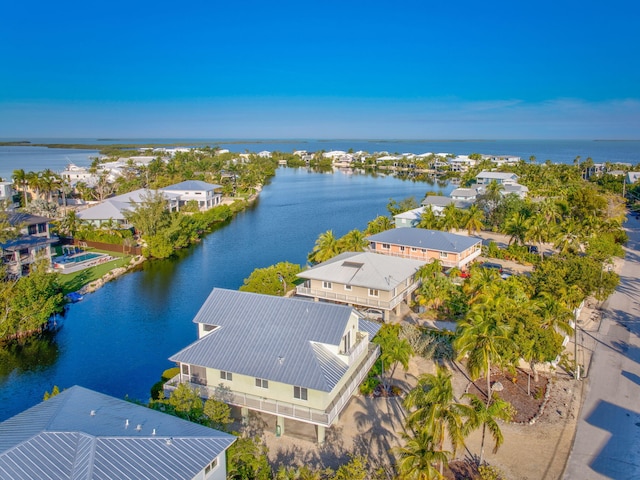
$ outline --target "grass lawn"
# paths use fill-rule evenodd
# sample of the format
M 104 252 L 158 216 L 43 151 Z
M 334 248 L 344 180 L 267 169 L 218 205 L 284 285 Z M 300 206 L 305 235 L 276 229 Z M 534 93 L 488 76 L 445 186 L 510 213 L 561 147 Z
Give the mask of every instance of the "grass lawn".
M 90 252 L 105 253 L 117 258 L 106 263 L 87 268 L 87 269 L 69 274 L 59 274 L 59 282 L 62 288 L 64 294 L 76 291 L 85 285 L 100 278 L 114 268 L 125 266 L 131 261 L 131 255 L 125 255 L 120 253 L 105 251 L 92 248 Z

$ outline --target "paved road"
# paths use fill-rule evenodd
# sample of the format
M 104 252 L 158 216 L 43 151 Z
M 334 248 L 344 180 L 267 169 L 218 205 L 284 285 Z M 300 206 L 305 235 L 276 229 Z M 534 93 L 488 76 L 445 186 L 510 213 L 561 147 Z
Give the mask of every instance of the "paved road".
M 626 224 L 629 240 L 621 272 L 621 283 L 616 291 L 605 304 L 601 325 L 596 335 L 596 347 L 589 373 L 589 378 L 585 380 L 584 402 L 579 417 L 574 443 L 565 470 L 564 479 L 594 480 L 599 479 L 640 479 L 640 221 L 632 217 Z

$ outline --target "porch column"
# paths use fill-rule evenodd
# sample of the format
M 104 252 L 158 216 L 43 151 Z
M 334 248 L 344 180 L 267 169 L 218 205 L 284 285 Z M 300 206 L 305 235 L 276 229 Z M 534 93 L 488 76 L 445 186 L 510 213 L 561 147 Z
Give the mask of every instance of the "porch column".
M 242 424 L 247 426 L 249 418 L 249 409 L 246 407 L 241 407 L 241 410 Z
M 325 440 L 325 427 L 321 425 L 316 425 L 317 431 L 317 443 L 320 445 L 324 444 Z
M 280 416 L 277 416 L 276 419 L 277 419 L 276 428 L 276 436 L 279 436 L 284 435 L 285 431 L 285 421 L 284 417 Z
M 386 323 L 388 323 L 390 319 L 390 311 L 388 310 L 383 310 L 383 321 Z

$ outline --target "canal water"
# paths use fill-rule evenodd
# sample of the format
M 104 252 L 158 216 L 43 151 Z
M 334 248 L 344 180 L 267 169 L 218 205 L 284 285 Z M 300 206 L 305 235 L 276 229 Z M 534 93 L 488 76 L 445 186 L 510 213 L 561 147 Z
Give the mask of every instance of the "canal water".
M 44 393 L 56 385 L 62 389 L 78 384 L 119 398 L 126 397 L 147 401 L 151 386 L 160 379 L 161 373 L 172 365 L 167 358 L 198 338 L 192 319 L 214 286 L 236 290 L 255 268 L 264 267 L 283 261 L 304 264 L 319 234 L 331 229 L 338 238 L 354 228 L 364 229 L 369 221 L 379 215 L 389 215 L 386 206 L 391 198 L 398 200 L 413 196 L 419 201 L 429 189 L 448 194 L 452 188 L 401 180 L 391 177 L 340 173 L 314 173 L 304 169 L 280 169 L 262 192 L 254 205 L 209 235 L 199 244 L 183 252 L 175 259 L 146 262 L 139 271 L 124 275 L 76 304 L 71 305 L 57 334 L 8 351 L 0 351 L 0 421 L 5 419 L 41 401 Z M 251 355 L 240 350 L 237 355 Z

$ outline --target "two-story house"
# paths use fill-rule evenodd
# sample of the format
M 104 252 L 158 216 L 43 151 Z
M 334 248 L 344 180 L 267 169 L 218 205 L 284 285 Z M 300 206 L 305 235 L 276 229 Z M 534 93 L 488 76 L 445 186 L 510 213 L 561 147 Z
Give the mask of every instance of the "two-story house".
M 481 171 L 476 177 L 476 185 L 487 185 L 494 181 L 499 184 L 504 185 L 508 185 L 517 184 L 518 180 L 518 176 L 514 173 L 506 172 Z
M 78 386 L 73 386 L 11 418 L 0 424 L 0 478 L 18 480 L 48 479 L 53 480 L 105 479 L 174 480 L 226 480 L 226 451 L 235 440 L 234 436 L 203 426 L 127 401 L 118 399 Z
M 395 228 L 368 237 L 370 251 L 387 255 L 418 260 L 429 263 L 438 259 L 443 267 L 456 267 L 462 269 L 481 254 L 482 240 L 479 238 L 459 235 L 441 231 L 418 228 Z
M 310 297 L 319 300 L 341 303 L 360 308 L 375 308 L 383 311 L 385 320 L 389 319 L 392 311 L 397 311 L 400 303 L 410 298 L 412 293 L 419 285 L 419 281 L 416 277 L 416 273 L 427 261 L 390 257 L 368 252 L 346 252 L 297 274 L 306 281 L 296 289 L 297 295 Z
M 180 366 L 180 374 L 165 384 L 165 392 L 175 389 L 178 383 L 188 383 L 200 389 L 201 396 L 205 398 L 212 396 L 241 408 L 243 418 L 252 410 L 276 416 L 276 427 L 279 434 L 285 434 L 285 420 L 305 422 L 316 426 L 318 442 L 324 442 L 325 429 L 335 422 L 379 355 L 379 348 L 370 341 L 381 325 L 361 318 L 355 310 L 346 306 L 215 288 L 211 293 L 193 320 L 198 326 L 198 340 L 169 358 Z
M 39 260 L 44 260 L 51 264 L 52 251 L 50 246 L 58 242 L 58 238 L 51 236 L 49 228 L 50 219 L 25 213 L 7 213 L 7 220 L 12 226 L 19 229 L 19 237 L 0 244 L 3 262 L 7 270 L 7 274 L 18 277 L 28 274 L 33 263 Z
M 220 185 L 212 184 L 197 180 L 188 180 L 159 189 L 164 192 L 178 195 L 179 209 L 191 201 L 195 201 L 201 211 L 206 211 L 220 204 L 223 196 L 215 191 L 222 188 Z

